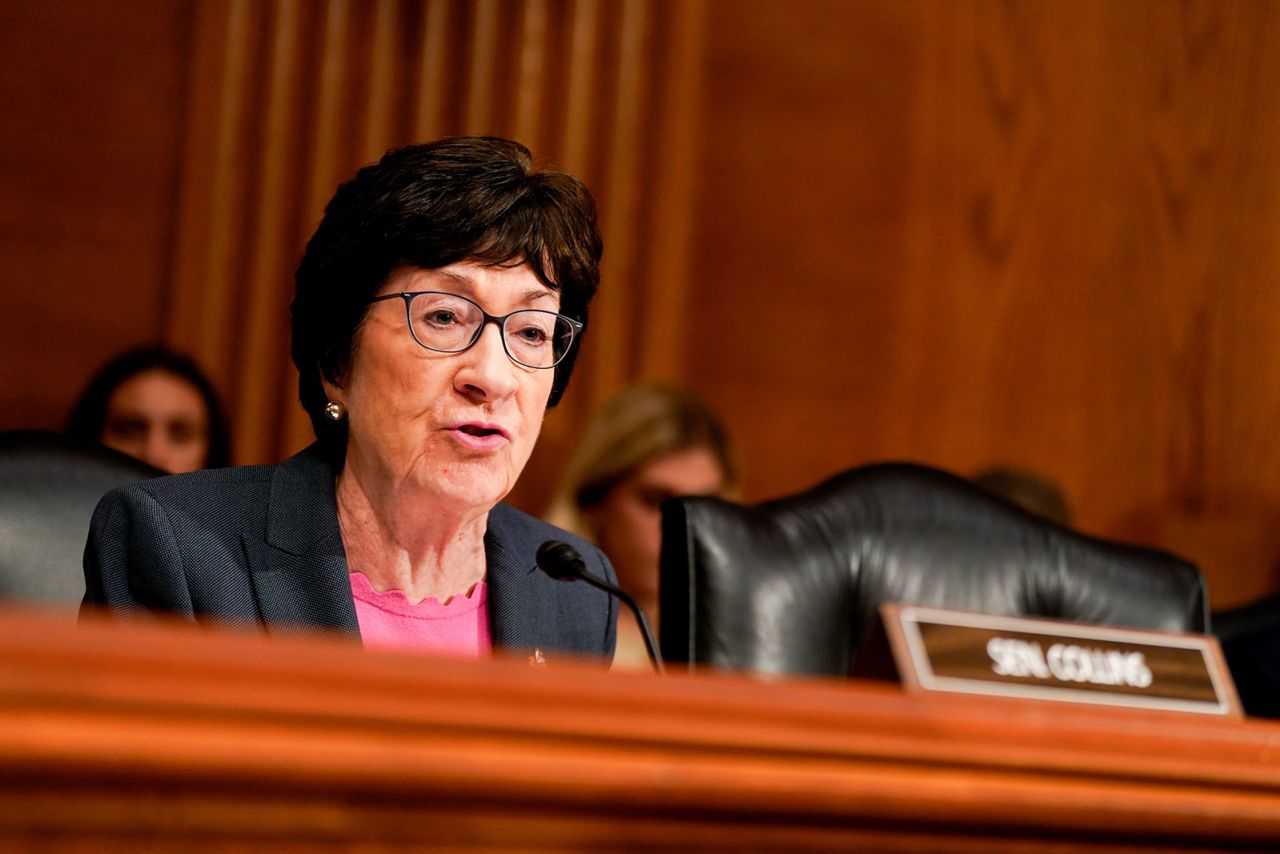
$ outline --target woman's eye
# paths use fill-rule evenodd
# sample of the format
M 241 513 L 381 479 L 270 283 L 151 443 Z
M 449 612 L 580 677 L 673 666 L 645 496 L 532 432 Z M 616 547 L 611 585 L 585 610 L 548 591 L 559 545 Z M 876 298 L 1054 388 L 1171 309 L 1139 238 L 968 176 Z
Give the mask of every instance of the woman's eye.
M 546 331 L 538 327 L 529 326 L 519 330 L 517 334 L 522 342 L 528 344 L 544 344 L 548 339 L 548 335 Z
M 199 431 L 196 425 L 192 423 L 180 421 L 173 421 L 168 424 L 168 431 L 170 440 L 175 443 L 180 444 L 186 444 L 194 442 L 199 438 Z
M 452 311 L 439 309 L 429 312 L 426 316 L 426 321 L 431 324 L 437 326 L 447 326 L 455 324 L 457 321 L 456 315 Z
M 666 489 L 652 488 L 641 490 L 639 496 L 641 504 L 647 509 L 657 511 L 663 502 L 670 498 L 674 497 L 673 493 Z
M 146 420 L 136 417 L 109 417 L 103 427 L 103 437 L 111 437 L 118 440 L 131 440 L 146 435 L 150 426 Z

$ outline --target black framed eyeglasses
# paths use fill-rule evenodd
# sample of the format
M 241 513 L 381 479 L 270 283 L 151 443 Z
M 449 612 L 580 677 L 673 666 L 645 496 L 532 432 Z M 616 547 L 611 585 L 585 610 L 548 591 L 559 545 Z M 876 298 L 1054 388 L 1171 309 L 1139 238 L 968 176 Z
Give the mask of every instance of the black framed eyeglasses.
M 564 359 L 584 326 L 582 322 L 555 312 L 538 309 L 520 309 L 501 316 L 491 315 L 472 300 L 452 293 L 435 291 L 397 292 L 374 298 L 369 303 L 400 299 L 404 302 L 408 327 L 415 341 L 426 349 L 443 353 L 458 353 L 469 350 L 479 339 L 486 325 L 493 323 L 499 327 L 505 352 L 512 361 L 522 366 L 535 369 L 552 369 Z

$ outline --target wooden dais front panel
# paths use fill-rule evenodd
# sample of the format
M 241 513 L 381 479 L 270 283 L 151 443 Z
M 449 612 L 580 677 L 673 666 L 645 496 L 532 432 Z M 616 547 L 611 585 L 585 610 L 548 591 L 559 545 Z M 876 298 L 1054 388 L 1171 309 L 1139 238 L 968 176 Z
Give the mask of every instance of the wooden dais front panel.
M 415 850 L 591 851 L 636 850 L 1116 851 L 1262 849 L 1280 842 L 1280 725 L 954 696 L 909 696 L 889 685 L 810 680 L 757 680 L 740 676 L 616 674 L 594 665 L 554 660 L 535 668 L 522 658 L 476 663 L 364 652 L 349 642 L 236 634 L 156 625 L 72 625 L 40 615 L 0 614 L 0 848 L 42 851 Z

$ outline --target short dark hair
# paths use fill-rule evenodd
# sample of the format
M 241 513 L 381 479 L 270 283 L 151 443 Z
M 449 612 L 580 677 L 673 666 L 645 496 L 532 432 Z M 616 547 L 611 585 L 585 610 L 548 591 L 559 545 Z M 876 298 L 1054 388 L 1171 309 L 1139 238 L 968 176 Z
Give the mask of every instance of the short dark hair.
M 224 467 L 230 464 L 230 439 L 220 402 L 211 382 L 190 357 L 162 346 L 133 349 L 114 357 L 102 366 L 85 387 L 70 414 L 65 431 L 69 437 L 85 445 L 100 444 L 111 397 L 119 387 L 137 375 L 153 370 L 159 370 L 186 381 L 194 387 L 202 399 L 208 419 L 208 454 L 202 466 L 208 468 Z
M 498 265 L 524 261 L 544 284 L 560 293 L 562 313 L 587 324 L 589 303 L 598 286 L 602 244 L 596 226 L 595 203 L 584 184 L 565 173 L 534 168 L 529 150 L 519 143 L 495 137 L 459 137 L 392 150 L 337 189 L 305 251 L 295 277 L 296 290 L 292 308 L 292 359 L 299 372 L 299 397 L 320 442 L 332 459 L 340 462 L 345 452 L 347 422 L 334 422 L 322 415 L 326 400 L 321 379 L 340 384 L 351 363 L 356 335 L 372 299 L 395 269 L 406 266 L 433 269 L 468 259 Z M 554 406 L 564 393 L 581 343 L 556 368 L 548 406 Z

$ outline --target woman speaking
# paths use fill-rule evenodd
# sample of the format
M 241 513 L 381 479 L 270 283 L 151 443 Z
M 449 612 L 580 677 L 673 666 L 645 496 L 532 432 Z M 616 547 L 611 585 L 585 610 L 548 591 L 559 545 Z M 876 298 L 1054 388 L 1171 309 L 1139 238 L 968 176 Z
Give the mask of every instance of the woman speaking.
M 333 629 L 359 636 L 366 646 L 409 648 L 445 654 L 483 657 L 493 648 L 612 656 L 616 614 L 611 598 L 587 585 L 558 582 L 536 570 L 535 551 L 548 539 L 564 539 L 581 551 L 589 570 L 615 580 L 605 555 L 585 542 L 500 503 L 526 465 L 547 410 L 566 388 L 599 276 L 600 243 L 591 195 L 579 181 L 562 173 L 535 169 L 524 146 L 497 138 L 458 138 L 391 151 L 338 189 L 300 262 L 292 311 L 292 358 L 299 372 L 299 397 L 313 424 L 318 442 L 278 466 L 224 469 L 150 480 L 110 492 L 95 511 L 85 558 L 86 607 L 104 606 L 116 615 L 152 611 L 181 614 L 202 623 L 253 624 L 275 629 Z

